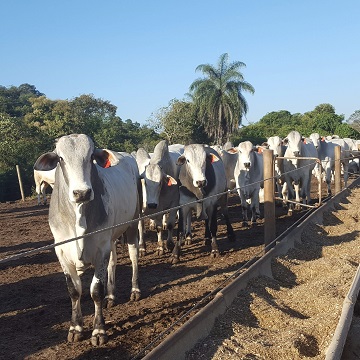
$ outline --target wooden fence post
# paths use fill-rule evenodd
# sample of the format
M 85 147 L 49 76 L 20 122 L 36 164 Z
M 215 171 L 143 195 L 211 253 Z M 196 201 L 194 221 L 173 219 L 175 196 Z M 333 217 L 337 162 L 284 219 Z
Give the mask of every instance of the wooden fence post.
M 274 163 L 273 150 L 267 149 L 263 151 L 264 173 L 264 243 L 265 247 L 275 239 L 276 235 L 275 212 L 275 205 L 274 182 Z
M 335 195 L 339 193 L 341 190 L 341 161 L 340 163 L 341 155 L 341 148 L 338 144 L 337 146 L 335 146 L 335 189 Z
M 17 174 L 19 183 L 20 189 L 22 200 L 22 201 L 26 201 L 25 200 L 24 194 L 22 181 L 20 171 L 19 165 L 16 165 Z

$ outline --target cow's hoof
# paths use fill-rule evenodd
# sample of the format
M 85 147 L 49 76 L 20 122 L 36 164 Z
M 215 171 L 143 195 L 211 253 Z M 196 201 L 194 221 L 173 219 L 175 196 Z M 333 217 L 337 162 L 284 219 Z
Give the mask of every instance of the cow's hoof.
M 172 255 L 169 260 L 170 263 L 173 264 L 177 264 L 180 260 L 178 256 L 174 255 Z
M 248 222 L 247 221 L 243 221 L 242 223 L 242 227 L 248 227 Z
M 172 252 L 175 246 L 173 242 L 169 241 L 166 243 L 166 249 L 170 252 Z
M 185 237 L 184 244 L 187 245 L 191 245 L 192 243 L 192 239 L 188 237 L 186 239 Z
M 146 256 L 146 249 L 142 248 L 140 248 L 139 251 L 139 257 L 143 257 Z
M 158 248 L 157 251 L 157 255 L 159 256 L 163 256 L 164 254 L 164 249 L 162 248 Z
M 214 258 L 219 257 L 219 255 L 220 255 L 218 250 L 212 250 L 210 254 L 211 257 Z
M 73 330 L 69 330 L 67 339 L 69 343 L 70 342 L 79 342 L 83 340 L 83 333 L 72 329 Z
M 104 333 L 99 333 L 95 335 L 92 335 L 91 340 L 91 342 L 93 346 L 100 346 L 106 344 L 108 340 L 108 336 Z
M 294 215 L 293 214 L 293 210 L 288 210 L 288 211 L 287 215 L 290 216 Z
M 136 290 L 133 290 L 131 293 L 130 297 L 130 301 L 137 301 L 141 298 L 141 294 L 140 291 Z
M 105 300 L 104 304 L 106 309 L 107 307 L 108 309 L 114 307 L 115 303 L 115 299 L 108 297 Z

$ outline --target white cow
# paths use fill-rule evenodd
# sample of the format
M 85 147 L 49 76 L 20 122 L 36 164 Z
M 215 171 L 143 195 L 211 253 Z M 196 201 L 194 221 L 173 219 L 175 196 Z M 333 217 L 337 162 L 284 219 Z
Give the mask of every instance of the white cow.
M 276 180 L 275 186 L 277 191 L 278 197 L 282 198 L 283 197 L 282 193 L 287 191 L 286 188 L 286 183 L 283 175 L 284 171 L 283 158 L 286 148 L 281 137 L 277 136 L 273 136 L 268 138 L 266 143 L 262 144 L 268 149 L 273 151 L 273 155 L 275 159 L 274 164 L 274 173 Z
M 332 180 L 335 168 L 335 146 L 340 146 L 341 147 L 340 151 L 341 161 L 344 173 L 344 180 L 345 186 L 347 186 L 349 163 L 350 150 L 348 141 L 344 139 L 334 138 L 327 140 L 323 138 L 317 133 L 310 134 L 310 138 L 314 144 L 317 149 L 319 158 L 321 162 L 321 168 L 324 173 L 324 180 L 327 185 L 327 192 L 330 197 L 331 195 L 331 180 Z M 321 172 L 317 171 L 316 176 L 320 182 L 320 173 Z
M 77 240 L 56 247 L 55 251 L 65 275 L 72 304 L 72 313 L 68 338 L 69 342 L 77 342 L 83 338 L 83 320 L 80 303 L 82 288 L 80 276 L 89 265 L 94 266 L 94 274 L 90 288 L 90 293 L 95 305 L 95 311 L 91 341 L 94 346 L 104 344 L 107 340 L 102 309 L 106 286 L 107 292 L 108 306 L 112 306 L 114 302 L 115 271 L 116 263 L 116 248 L 115 241 L 122 235 L 126 235 L 129 253 L 133 268 L 131 300 L 137 300 L 141 296 L 138 284 L 138 251 L 137 222 L 125 223 L 138 218 L 140 207 L 138 190 L 139 186 L 139 175 L 135 159 L 130 155 L 125 153 L 121 154 L 104 149 L 95 149 L 93 141 L 85 134 L 74 134 L 61 137 L 57 142 L 55 152 L 56 156 L 44 156 L 42 163 L 47 163 L 48 168 L 56 168 L 54 187 L 50 203 L 49 214 L 49 223 L 56 244 L 70 238 L 79 237 Z M 110 229 L 95 234 L 92 232 L 110 227 Z M 89 236 L 80 237 L 89 233 Z
M 138 150 L 137 155 L 139 170 L 141 173 L 143 192 L 143 214 L 148 215 L 170 209 L 179 205 L 179 196 L 178 179 L 180 168 L 176 163 L 177 159 L 181 154 L 181 147 L 177 146 L 177 151 L 170 151 L 166 141 L 162 139 L 155 147 L 152 158 L 142 147 Z M 164 216 L 161 214 L 150 217 L 154 222 L 158 237 L 158 255 L 164 255 L 164 244 L 162 238 L 162 231 L 164 228 L 163 222 Z M 177 209 L 169 211 L 169 216 L 165 217 L 166 221 L 166 228 L 168 232 L 166 246 L 171 249 L 174 247 L 172 235 L 175 224 Z M 145 242 L 143 236 L 143 232 L 140 228 L 140 252 L 144 254 L 146 250 Z
M 263 154 L 257 151 L 257 148 L 249 141 L 240 142 L 240 143 L 236 149 L 237 153 L 237 161 L 235 169 L 235 176 L 236 186 L 241 202 L 243 217 L 243 225 L 248 227 L 248 209 L 250 204 L 250 206 L 252 213 L 251 219 L 252 223 L 256 223 L 256 219 L 260 217 L 259 196 L 260 188 L 263 187 Z
M 300 198 L 303 198 L 303 203 L 309 204 L 311 200 L 310 192 L 311 178 L 312 172 L 315 166 L 318 155 L 317 151 L 313 143 L 304 143 L 302 137 L 298 131 L 291 131 L 284 140 L 284 142 L 287 146 L 284 156 L 284 175 L 287 186 L 287 193 L 283 192 L 283 198 L 291 200 L 295 199 L 300 204 Z M 293 204 L 289 203 L 289 215 L 291 215 L 293 211 Z
M 219 253 L 216 236 L 217 230 L 217 207 L 220 205 L 227 227 L 227 232 L 229 240 L 235 240 L 235 235 L 229 220 L 227 208 L 227 193 L 223 194 L 227 189 L 225 170 L 222 160 L 214 150 L 201 144 L 193 144 L 184 146 L 184 152 L 178 159 L 178 163 L 181 167 L 179 178 L 180 184 L 180 205 L 185 205 L 180 209 L 179 228 L 183 235 L 186 231 L 185 225 L 192 211 L 197 211 L 199 217 L 199 209 L 196 203 L 189 204 L 197 200 L 201 200 L 202 209 L 201 214 L 205 219 L 205 245 L 211 244 L 211 256 L 216 257 Z M 179 261 L 181 245 L 181 240 L 179 236 L 172 254 L 172 262 L 175 263 Z
M 42 155 L 35 161 L 34 168 L 33 172 L 35 184 L 35 188 L 37 195 L 38 205 L 42 204 L 41 203 L 41 196 L 42 198 L 42 202 L 45 206 L 47 203 L 46 189 L 50 186 L 53 188 L 55 179 L 55 169 L 47 170 L 39 170 L 43 168 L 47 168 L 42 164 L 42 160 L 44 155 Z M 53 156 L 57 156 L 54 152 Z

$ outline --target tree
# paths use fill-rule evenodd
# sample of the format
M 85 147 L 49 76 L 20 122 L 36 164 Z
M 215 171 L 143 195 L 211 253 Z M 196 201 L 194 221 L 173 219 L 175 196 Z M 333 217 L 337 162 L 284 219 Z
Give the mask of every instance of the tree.
M 208 135 L 217 143 L 222 144 L 230 139 L 231 134 L 237 129 L 241 123 L 243 116 L 248 112 L 248 105 L 245 98 L 242 93 L 244 90 L 253 94 L 255 90 L 252 85 L 244 81 L 244 75 L 238 70 L 246 66 L 243 62 L 237 61 L 228 64 L 228 54 L 225 53 L 220 56 L 217 67 L 207 64 L 202 64 L 197 67 L 195 71 L 201 71 L 206 77 L 196 79 L 190 86 L 190 93 L 199 109 L 200 113 L 200 118 Z
M 160 108 L 157 112 L 153 113 L 148 121 L 151 126 L 164 138 L 168 140 L 169 144 L 179 143 L 183 144 L 194 143 L 199 143 L 206 142 L 207 138 L 202 129 L 201 123 L 197 119 L 197 109 L 194 103 L 176 99 L 172 99 L 169 103 L 168 106 Z
M 309 112 L 306 112 L 303 117 L 303 128 L 307 130 L 301 134 L 307 136 L 314 132 L 316 132 L 322 135 L 331 135 L 335 134 L 337 127 L 343 123 L 344 117 L 343 115 L 337 115 L 335 112 L 335 108 L 330 104 L 321 104 L 316 106 L 314 110 Z
M 353 113 L 352 113 L 347 121 L 347 122 L 349 125 L 350 126 L 357 131 L 360 131 L 360 110 L 357 110 Z

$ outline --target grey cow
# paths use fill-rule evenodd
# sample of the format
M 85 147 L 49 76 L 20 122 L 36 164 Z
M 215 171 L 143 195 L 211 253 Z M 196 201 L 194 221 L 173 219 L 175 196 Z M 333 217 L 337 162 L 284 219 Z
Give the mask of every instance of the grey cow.
M 187 216 L 193 211 L 199 211 L 196 201 L 201 199 L 202 203 L 202 212 L 205 217 L 205 244 L 211 244 L 211 256 L 218 257 L 219 253 L 217 242 L 217 208 L 220 206 L 226 222 L 229 241 L 235 240 L 235 235 L 229 219 L 227 207 L 227 183 L 224 165 L 221 159 L 213 149 L 200 144 L 185 145 L 183 154 L 178 159 L 178 164 L 182 166 L 179 174 L 180 188 L 180 199 L 179 204 L 184 205 L 180 210 L 180 216 L 179 223 L 180 231 L 184 234 L 189 227 L 187 223 L 191 217 Z M 181 236 L 179 236 L 172 254 L 172 262 L 175 263 L 179 261 L 181 246 Z
M 115 240 L 123 234 L 127 236 L 128 248 L 133 270 L 132 279 L 132 292 L 131 299 L 136 300 L 141 296 L 138 284 L 138 253 L 137 222 L 114 227 L 113 226 L 138 218 L 140 205 L 138 192 L 139 186 L 139 175 L 135 160 L 128 154 L 121 154 L 104 149 L 95 149 L 93 141 L 85 134 L 73 134 L 59 138 L 56 144 L 55 155 L 42 156 L 42 166 L 49 168 L 56 168 L 54 187 L 50 203 L 49 216 L 49 224 L 56 243 L 75 237 L 80 239 L 55 247 L 56 253 L 66 278 L 68 289 L 72 304 L 72 313 L 68 337 L 68 342 L 75 342 L 83 339 L 83 318 L 80 304 L 82 289 L 80 276 L 89 265 L 94 265 L 94 274 L 90 288 L 90 293 L 95 305 L 95 311 L 91 341 L 94 346 L 104 344 L 107 340 L 102 308 L 105 295 L 105 288 L 107 287 L 108 306 L 112 305 L 114 301 L 116 254 Z M 109 227 L 108 230 L 85 237 L 80 236 Z

